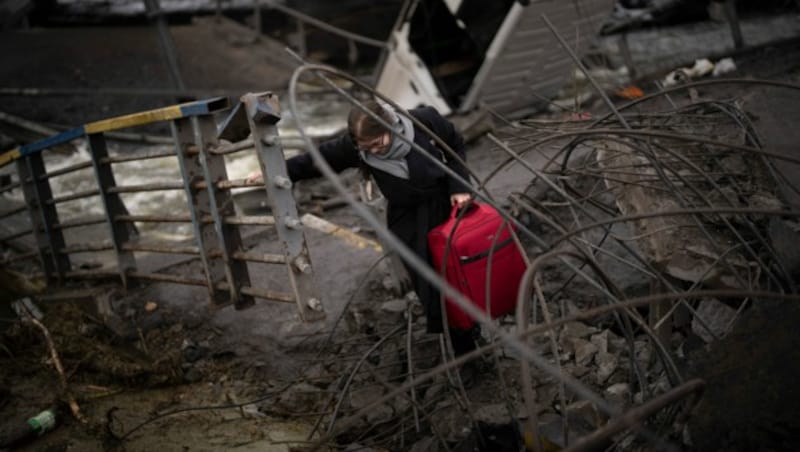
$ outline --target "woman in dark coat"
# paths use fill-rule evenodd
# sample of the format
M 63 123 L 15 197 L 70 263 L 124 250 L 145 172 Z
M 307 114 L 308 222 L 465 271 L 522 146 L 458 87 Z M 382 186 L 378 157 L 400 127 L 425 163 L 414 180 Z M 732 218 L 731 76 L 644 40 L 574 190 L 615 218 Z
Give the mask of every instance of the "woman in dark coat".
M 320 145 L 319 150 L 328 163 L 337 172 L 359 166 L 371 175 L 387 200 L 387 226 L 398 238 L 426 262 L 430 262 L 426 233 L 449 218 L 453 206 L 462 206 L 470 200 L 469 187 L 448 175 L 409 144 L 395 136 L 400 134 L 417 144 L 426 152 L 444 163 L 464 180 L 468 180 L 467 171 L 461 163 L 441 149 L 430 136 L 414 125 L 410 119 L 393 111 L 390 107 L 371 101 L 363 106 L 393 126 L 391 132 L 366 113 L 355 107 L 351 110 L 348 120 L 348 133 Z M 411 115 L 446 142 L 463 160 L 465 156 L 463 139 L 452 124 L 431 107 L 422 107 L 408 111 Z M 442 333 L 442 322 L 439 291 L 406 264 L 414 288 L 425 309 L 428 333 Z M 320 177 L 320 173 L 309 154 L 303 154 L 287 160 L 287 170 L 292 181 Z M 472 332 L 450 331 L 456 354 L 460 354 L 473 348 Z

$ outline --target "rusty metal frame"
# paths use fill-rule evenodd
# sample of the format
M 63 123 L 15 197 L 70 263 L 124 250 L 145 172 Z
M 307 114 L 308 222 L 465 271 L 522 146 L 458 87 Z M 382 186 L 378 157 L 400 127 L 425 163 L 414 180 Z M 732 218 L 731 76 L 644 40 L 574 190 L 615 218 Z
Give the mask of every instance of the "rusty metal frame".
M 114 192 L 116 184 L 111 164 L 103 162 L 108 158 L 108 151 L 105 137 L 102 133 L 88 134 L 88 143 L 95 175 L 104 209 L 106 220 L 114 247 L 117 260 L 117 268 L 124 288 L 130 288 L 131 282 L 127 276 L 129 272 L 136 271 L 136 261 L 132 252 L 126 249 L 124 245 L 130 242 L 131 238 L 137 236 L 133 223 L 122 223 L 115 221 L 115 217 L 129 214 L 118 193 Z
M 243 247 L 239 229 L 228 224 L 224 221 L 224 217 L 235 215 L 233 199 L 229 190 L 220 190 L 215 183 L 228 180 L 224 157 L 210 152 L 220 146 L 217 136 L 216 124 L 213 117 L 208 115 L 191 118 L 195 132 L 195 145 L 198 151 L 198 158 L 202 168 L 205 185 L 206 198 L 213 221 L 212 227 L 216 235 L 218 250 L 216 254 L 215 264 L 221 265 L 230 286 L 229 299 L 238 310 L 254 305 L 252 296 L 242 293 L 238 288 L 250 285 L 250 279 L 245 262 L 232 259 L 231 255 Z
M 267 194 L 272 210 L 279 239 L 282 245 L 291 284 L 296 300 L 299 313 L 304 320 L 308 321 L 320 319 L 323 314 L 302 224 L 299 218 L 295 201 L 292 194 L 292 184 L 288 176 L 283 151 L 278 135 L 277 123 L 281 120 L 281 109 L 277 96 L 271 92 L 245 94 L 241 99 L 253 137 L 253 141 L 257 152 Z
M 28 155 L 17 161 L 18 172 L 37 245 L 38 254 L 43 269 L 47 278 L 63 280 L 64 274 L 71 269 L 71 264 L 68 256 L 60 252 L 65 246 L 65 241 L 61 230 L 51 227 L 59 222 L 57 210 L 52 202 L 53 196 L 48 177 L 38 177 L 46 172 L 45 165 L 40 153 Z

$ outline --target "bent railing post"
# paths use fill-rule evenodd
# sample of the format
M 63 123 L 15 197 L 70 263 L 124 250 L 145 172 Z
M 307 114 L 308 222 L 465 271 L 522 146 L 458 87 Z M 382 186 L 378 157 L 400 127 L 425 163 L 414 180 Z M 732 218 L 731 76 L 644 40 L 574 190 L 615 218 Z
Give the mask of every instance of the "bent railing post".
M 216 235 L 214 243 L 219 247 L 211 261 L 214 266 L 221 266 L 228 284 L 228 301 L 233 303 L 238 310 L 255 304 L 252 296 L 241 293 L 241 286 L 251 286 L 246 262 L 232 259 L 233 254 L 242 249 L 242 242 L 239 229 L 225 223 L 224 218 L 235 215 L 234 201 L 229 190 L 218 189 L 216 183 L 227 180 L 227 172 L 223 155 L 213 153 L 219 146 L 215 121 L 212 115 L 202 115 L 194 118 L 193 123 L 195 134 L 195 145 L 198 151 L 197 157 L 202 168 L 206 187 L 205 191 L 209 209 L 213 222 L 211 226 Z
M 129 214 L 118 193 L 114 193 L 110 189 L 117 187 L 111 164 L 104 161 L 108 158 L 108 151 L 105 136 L 101 133 L 87 134 L 93 167 L 100 192 L 100 196 L 103 203 L 106 220 L 117 259 L 118 270 L 124 289 L 132 286 L 134 280 L 129 280 L 127 274 L 136 271 L 137 266 L 133 253 L 122 246 L 130 241 L 133 230 L 133 223 L 122 223 L 115 220 L 120 216 Z
M 302 225 L 292 193 L 292 184 L 288 176 L 285 159 L 279 138 L 277 124 L 280 120 L 280 105 L 276 95 L 268 93 L 248 93 L 241 97 L 252 134 L 264 180 L 264 184 L 271 206 L 279 239 L 282 244 L 291 285 L 301 317 L 308 321 L 322 318 L 321 305 L 314 279 L 313 271 Z
M 61 252 L 65 247 L 65 241 L 61 230 L 51 227 L 59 222 L 49 180 L 45 175 L 46 171 L 41 153 L 32 153 L 23 157 L 17 161 L 18 172 L 36 243 L 37 249 L 44 273 L 48 280 L 57 277 L 59 282 L 63 281 L 65 273 L 69 271 L 71 267 L 69 257 Z
M 210 303 L 215 306 L 222 306 L 234 302 L 228 290 L 221 290 L 216 287 L 223 283 L 228 283 L 228 279 L 222 262 L 212 257 L 217 237 L 215 232 L 213 223 L 203 221 L 203 217 L 211 215 L 210 209 L 209 190 L 197 188 L 198 183 L 205 182 L 205 177 L 196 143 L 195 131 L 191 117 L 184 117 L 172 121 L 173 134 L 176 141 L 176 150 L 196 242 L 205 273 L 206 286 L 208 290 Z

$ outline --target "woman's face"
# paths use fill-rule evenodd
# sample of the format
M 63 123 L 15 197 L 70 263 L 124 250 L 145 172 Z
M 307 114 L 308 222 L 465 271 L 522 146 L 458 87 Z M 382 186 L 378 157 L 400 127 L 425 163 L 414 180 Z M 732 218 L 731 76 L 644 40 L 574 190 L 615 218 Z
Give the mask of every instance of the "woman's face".
M 375 138 L 363 140 L 359 138 L 356 139 L 356 145 L 359 150 L 363 152 L 378 155 L 384 154 L 388 150 L 391 139 L 391 133 L 386 132 Z

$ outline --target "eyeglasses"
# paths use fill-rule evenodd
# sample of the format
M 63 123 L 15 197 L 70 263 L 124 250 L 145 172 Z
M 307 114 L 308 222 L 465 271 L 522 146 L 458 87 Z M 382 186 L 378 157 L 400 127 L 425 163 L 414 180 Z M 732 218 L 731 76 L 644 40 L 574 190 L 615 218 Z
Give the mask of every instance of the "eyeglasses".
M 385 133 L 380 136 L 368 141 L 364 142 L 360 142 L 356 139 L 356 146 L 358 150 L 367 153 L 381 153 L 386 147 L 389 143 L 390 139 L 390 133 Z

